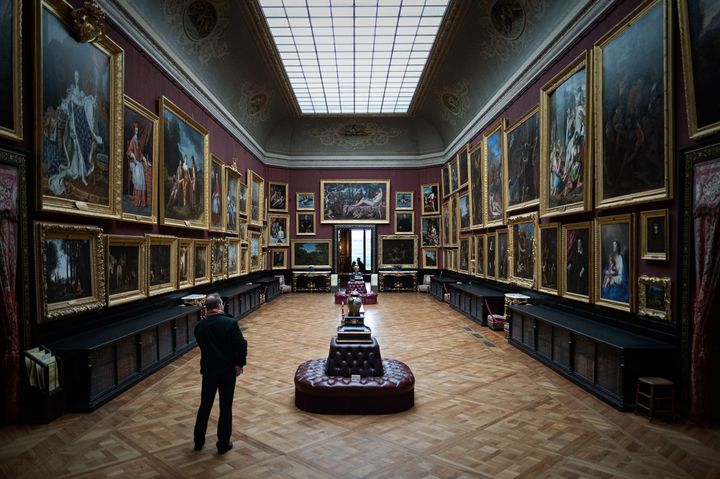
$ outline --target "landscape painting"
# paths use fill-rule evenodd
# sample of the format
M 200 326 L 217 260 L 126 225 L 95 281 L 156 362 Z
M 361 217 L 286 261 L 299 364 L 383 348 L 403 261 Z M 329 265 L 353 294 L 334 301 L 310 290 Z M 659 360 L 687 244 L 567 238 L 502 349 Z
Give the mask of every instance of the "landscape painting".
M 292 240 L 292 256 L 291 261 L 293 269 L 298 268 L 321 268 L 328 269 L 332 267 L 331 244 L 331 240 Z

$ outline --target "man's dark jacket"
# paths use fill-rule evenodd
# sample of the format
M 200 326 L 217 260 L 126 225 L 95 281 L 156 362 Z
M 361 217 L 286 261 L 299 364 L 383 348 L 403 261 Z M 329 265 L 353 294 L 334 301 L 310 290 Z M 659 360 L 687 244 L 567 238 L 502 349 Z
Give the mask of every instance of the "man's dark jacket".
M 229 373 L 236 366 L 246 366 L 247 342 L 244 338 L 235 319 L 229 315 L 218 314 L 208 316 L 197 323 L 194 331 L 197 342 L 201 350 L 201 374 L 211 376 L 218 376 Z

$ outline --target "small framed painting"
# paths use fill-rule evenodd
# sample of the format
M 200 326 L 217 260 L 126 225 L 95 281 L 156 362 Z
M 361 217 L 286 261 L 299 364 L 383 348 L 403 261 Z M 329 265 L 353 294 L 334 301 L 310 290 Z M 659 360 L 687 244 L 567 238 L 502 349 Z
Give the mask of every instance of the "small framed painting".
M 587 302 L 591 301 L 593 274 L 591 270 L 593 265 L 591 248 L 593 232 L 591 222 L 562 224 L 561 265 L 561 296 Z
M 462 273 L 469 273 L 470 263 L 470 238 L 466 237 L 459 240 L 459 254 L 458 271 Z
M 268 246 L 289 246 L 289 239 L 288 235 L 289 227 L 289 215 L 268 214 L 269 227 L 267 229 L 267 234 Z
M 509 237 L 507 227 L 496 231 L 497 239 L 496 237 L 497 253 L 497 265 L 498 269 L 497 280 L 507 282 L 509 278 L 510 270 L 510 263 L 509 258 L 510 254 L 509 245 Z
M 306 210 L 310 211 L 315 209 L 315 192 L 296 192 L 296 210 Z
M 250 272 L 261 271 L 264 267 L 262 249 L 261 244 L 262 234 L 263 233 L 251 230 L 249 233 L 249 268 Z
M 538 289 L 544 292 L 554 294 L 558 294 L 559 288 L 559 260 L 560 256 L 559 223 L 547 223 L 539 225 L 539 234 L 538 238 L 539 242 L 538 249 L 540 256 L 538 276 L 539 280 Z
M 669 277 L 659 278 L 642 275 L 638 278 L 639 298 L 639 304 L 638 313 L 665 321 L 672 321 L 671 310 L 671 280 Z
M 224 232 L 226 217 L 225 213 L 227 202 L 226 204 L 224 192 L 226 188 L 225 183 L 224 165 L 222 161 L 214 155 L 211 155 L 211 174 L 210 191 L 211 195 L 210 204 L 210 231 L 215 231 Z
M 176 290 L 177 288 L 177 238 L 174 236 L 146 234 L 148 245 L 148 278 L 149 296 L 156 295 Z
M 269 182 L 268 187 L 268 211 L 273 212 L 288 212 L 288 183 L 273 182 Z
M 425 216 L 421 217 L 421 247 L 437 247 L 441 246 L 440 240 L 441 234 L 441 216 L 436 215 L 434 216 Z
M 225 221 L 226 233 L 239 234 L 240 200 L 239 202 L 240 174 L 233 167 L 225 166 L 225 181 L 224 183 L 225 191 L 223 196 L 225 200 L 225 209 L 226 217 Z
M 271 255 L 271 269 L 287 269 L 287 254 L 288 250 L 285 248 L 273 248 Z
M 227 238 L 227 258 L 228 278 L 239 276 L 241 274 L 240 267 L 240 260 L 241 248 L 240 241 L 236 238 Z
M 439 204 L 439 186 L 436 182 L 432 184 L 425 184 L 421 185 L 422 206 L 421 211 L 421 215 L 432 215 L 440 213 Z
M 178 241 L 178 290 L 195 285 L 194 284 L 193 280 L 194 266 L 193 262 L 194 258 L 194 243 L 192 239 L 188 239 L 180 238 Z
M 239 260 L 238 258 L 239 264 L 240 275 L 249 274 L 249 257 L 248 248 L 242 247 L 240 251 Z
M 475 237 L 475 275 L 479 277 L 484 277 L 486 269 L 485 260 L 485 240 L 486 236 L 484 234 L 480 234 Z
M 453 193 L 459 190 L 459 178 L 458 163 L 458 159 L 456 155 L 449 163 L 449 175 L 451 192 Z
M 451 194 L 450 186 L 449 173 L 449 163 L 446 163 L 441 169 L 441 178 L 443 193 L 443 198 L 445 198 Z
M 470 198 L 468 194 L 464 193 L 458 197 L 459 221 L 460 231 L 465 231 L 469 230 L 471 225 L 470 219 Z
M 147 276 L 145 272 L 146 262 L 146 237 L 136 236 L 106 235 L 107 290 L 109 307 L 147 297 L 147 286 L 146 282 Z
M 413 191 L 407 192 L 396 192 L 396 196 L 395 207 L 396 210 L 413 210 L 414 206 L 413 205 Z
M 469 172 L 468 157 L 469 145 L 465 144 L 457 154 L 458 164 L 459 188 L 461 189 L 467 185 L 469 180 Z
M 438 248 L 422 248 L 423 256 L 423 263 L 422 267 L 425 269 L 438 269 Z
M 597 303 L 607 306 L 628 311 L 632 310 L 634 303 L 634 277 L 635 256 L 634 213 L 609 217 L 600 217 L 595 220 L 595 298 Z
M 647 260 L 660 260 L 665 261 L 669 259 L 668 209 L 660 209 L 662 210 L 644 211 L 640 213 L 641 254 L 641 258 Z
M 332 261 L 331 240 L 292 240 L 291 243 L 292 250 L 291 265 L 293 269 L 311 268 L 322 269 L 328 269 L 332 268 Z
M 239 181 L 238 184 L 238 204 L 237 209 L 238 215 L 246 219 L 248 215 L 248 210 L 247 185 Z
M 494 226 L 503 224 L 504 218 L 504 191 L 503 182 L 504 176 L 503 172 L 505 155 L 503 138 L 506 122 L 504 117 L 498 124 L 494 126 L 488 135 L 484 139 L 485 150 L 484 155 L 484 190 L 486 194 L 485 199 L 485 226 Z
M 247 175 L 248 187 L 250 191 L 249 196 L 249 203 L 248 207 L 249 217 L 249 224 L 252 226 L 262 227 L 264 219 L 263 204 L 264 206 L 264 179 L 252 170 L 247 170 Z
M 497 258 L 496 235 L 495 233 L 490 233 L 486 235 L 486 251 L 485 255 L 486 261 L 486 277 L 491 279 L 495 279 L 497 274 L 497 270 L 496 266 Z
M 470 206 L 471 228 L 480 228 L 483 224 L 483 185 L 482 170 L 483 166 L 482 162 L 483 146 L 483 142 L 480 142 L 470 150 L 469 157 L 469 184 Z
M 301 236 L 315 236 L 315 227 L 316 223 L 315 218 L 315 212 L 306 212 L 296 211 L 296 235 Z
M 396 267 L 417 268 L 418 263 L 417 258 L 417 235 L 379 235 L 378 253 L 379 261 L 378 268 L 391 268 Z
M 227 279 L 228 275 L 227 258 L 228 258 L 227 251 L 227 239 L 213 238 L 211 241 L 211 269 L 212 281 L 217 281 Z
M 538 229 L 536 212 L 507 218 L 510 226 L 510 250 L 512 253 L 510 276 L 513 283 L 529 288 L 535 288 L 536 282 L 536 259 L 537 255 L 536 242 L 536 235 Z
M 193 275 L 193 279 L 194 285 L 204 284 L 210 282 L 211 262 L 210 240 L 194 240 L 193 244 L 194 248 Z
M 395 211 L 395 234 L 414 234 L 414 212 L 412 211 L 407 212 L 401 211 Z

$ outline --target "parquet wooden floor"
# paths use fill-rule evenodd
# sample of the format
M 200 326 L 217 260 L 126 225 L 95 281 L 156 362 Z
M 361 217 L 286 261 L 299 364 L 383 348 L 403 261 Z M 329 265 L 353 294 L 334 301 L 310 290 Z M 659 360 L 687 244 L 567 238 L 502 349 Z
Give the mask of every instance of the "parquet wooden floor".
M 720 478 L 720 430 L 701 428 L 685 421 L 649 423 L 646 417 L 617 411 L 505 342 L 503 334 L 483 328 L 428 295 L 417 293 L 382 293 L 378 305 L 366 306 L 366 321 L 379 341 L 383 357 L 399 359 L 410 366 L 416 377 L 416 407 L 404 413 L 382 416 L 331 416 L 303 413 L 294 407 L 293 375 L 298 364 L 308 359 L 325 357 L 340 317 L 340 306 L 334 305 L 331 294 L 291 294 L 281 296 L 241 321 L 250 345 L 247 370 L 238 383 L 234 404 L 233 437 L 235 449 L 219 457 L 214 448 L 217 404 L 213 412 L 205 450 L 193 452 L 192 431 L 200 394 L 199 349 L 192 351 L 91 414 L 70 414 L 42 426 L 13 426 L 0 428 L 0 477 L 15 478 L 208 478 L 221 477 L 254 478 L 567 478 Z

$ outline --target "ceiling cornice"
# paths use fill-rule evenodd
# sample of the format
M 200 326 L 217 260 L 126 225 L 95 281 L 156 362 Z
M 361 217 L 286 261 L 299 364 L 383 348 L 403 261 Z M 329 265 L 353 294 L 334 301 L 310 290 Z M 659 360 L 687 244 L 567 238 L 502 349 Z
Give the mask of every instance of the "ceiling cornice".
M 271 166 L 294 168 L 321 169 L 329 169 L 346 168 L 357 169 L 368 168 L 399 169 L 432 167 L 441 165 L 444 159 L 441 153 L 421 155 L 414 155 L 392 156 L 388 155 L 358 156 L 305 156 L 295 155 L 291 156 L 274 154 L 270 153 L 265 159 L 265 164 Z M 365 162 L 366 166 L 362 166 Z

